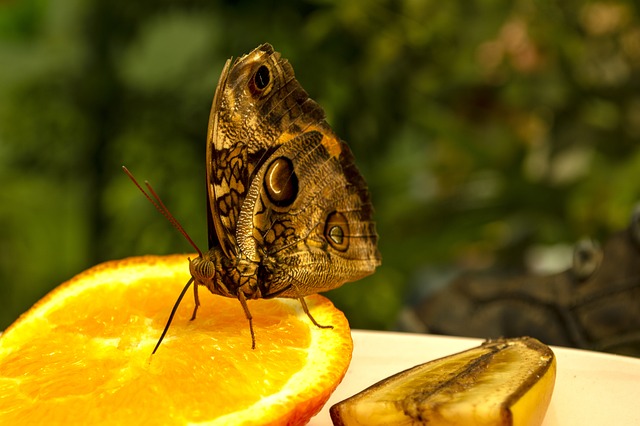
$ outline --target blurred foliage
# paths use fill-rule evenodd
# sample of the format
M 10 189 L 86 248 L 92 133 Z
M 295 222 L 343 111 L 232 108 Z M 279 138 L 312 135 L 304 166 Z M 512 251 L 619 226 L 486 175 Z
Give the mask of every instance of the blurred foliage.
M 402 0 L 224 1 L 25 0 L 0 2 L 0 330 L 54 286 L 97 262 L 126 256 L 190 251 L 190 247 L 149 204 L 119 169 L 124 163 L 140 178 L 149 179 L 172 211 L 199 244 L 205 247 L 204 146 L 209 109 L 219 73 L 226 58 L 241 55 L 267 40 L 291 62 L 303 87 L 323 106 L 335 131 L 349 142 L 373 194 L 384 264 L 373 277 L 328 293 L 338 306 L 345 310 L 354 328 L 392 328 L 398 309 L 411 295 L 433 286 L 423 273 L 434 268 L 526 268 L 527 253 L 534 247 L 572 242 L 585 234 L 600 238 L 626 225 L 633 204 L 640 198 L 640 19 L 637 1 L 467 0 Z

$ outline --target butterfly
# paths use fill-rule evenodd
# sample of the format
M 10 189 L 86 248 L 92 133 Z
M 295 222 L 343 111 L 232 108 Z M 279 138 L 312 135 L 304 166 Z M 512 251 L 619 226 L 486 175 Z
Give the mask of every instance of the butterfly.
M 195 319 L 199 305 L 198 288 L 203 286 L 216 295 L 238 298 L 248 321 L 254 349 L 256 342 L 251 313 L 247 301 L 252 299 L 282 297 L 299 299 L 306 316 L 318 327 L 332 327 L 316 323 L 305 302 L 304 296 L 329 290 L 371 274 L 381 262 L 370 196 L 365 181 L 354 164 L 354 158 L 347 144 L 338 138 L 326 121 L 324 111 L 307 93 L 296 80 L 292 66 L 268 43 L 235 60 L 227 60 L 216 88 L 209 120 L 206 147 L 206 180 L 208 239 L 209 250 L 203 253 L 193 244 L 200 256 L 189 260 L 191 277 L 178 299 L 155 349 L 155 353 L 167 331 L 177 307 L 190 285 L 194 284 L 195 306 L 191 320 Z M 173 219 L 149 185 L 157 207 L 190 240 L 177 221 Z

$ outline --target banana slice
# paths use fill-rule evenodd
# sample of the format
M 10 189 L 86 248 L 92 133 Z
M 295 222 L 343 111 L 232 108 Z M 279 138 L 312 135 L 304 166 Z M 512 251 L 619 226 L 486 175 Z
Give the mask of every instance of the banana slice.
M 523 338 L 490 340 L 475 348 L 419 365 L 394 375 L 331 407 L 330 412 L 334 425 L 457 425 L 538 425 L 542 423 L 554 388 L 556 369 L 555 357 L 551 349 L 534 338 Z

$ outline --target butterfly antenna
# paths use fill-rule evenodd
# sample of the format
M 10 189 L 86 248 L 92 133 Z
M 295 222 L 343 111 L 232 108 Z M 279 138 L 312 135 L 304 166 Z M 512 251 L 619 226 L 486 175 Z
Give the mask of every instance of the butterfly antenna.
M 144 181 L 149 193 L 141 186 L 129 170 L 123 165 L 122 169 L 137 187 L 144 195 L 165 218 L 179 231 L 197 252 L 201 258 L 203 256 L 202 252 L 190 237 L 176 218 L 171 213 L 154 190 L 148 181 Z

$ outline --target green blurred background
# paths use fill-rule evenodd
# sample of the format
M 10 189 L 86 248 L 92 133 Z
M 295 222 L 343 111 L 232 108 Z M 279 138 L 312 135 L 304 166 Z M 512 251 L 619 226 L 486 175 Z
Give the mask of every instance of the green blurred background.
M 330 124 L 350 145 L 372 191 L 384 263 L 374 276 L 328 293 L 356 328 L 392 329 L 401 306 L 436 284 L 438 272 L 468 269 L 535 270 L 535 253 L 556 253 L 561 268 L 569 256 L 561 249 L 584 235 L 600 238 L 626 226 L 633 205 L 640 197 L 640 10 L 636 1 L 532 0 L 322 0 L 308 1 L 112 0 L 25 0 L 0 2 L 0 330 L 54 286 L 97 262 L 135 255 L 192 252 L 180 235 L 152 208 L 119 168 L 125 163 L 139 178 L 150 180 L 167 205 L 201 247 L 206 245 L 204 155 L 207 120 L 217 78 L 227 57 L 244 54 L 266 40 L 291 61 L 302 86 L 325 108 Z

